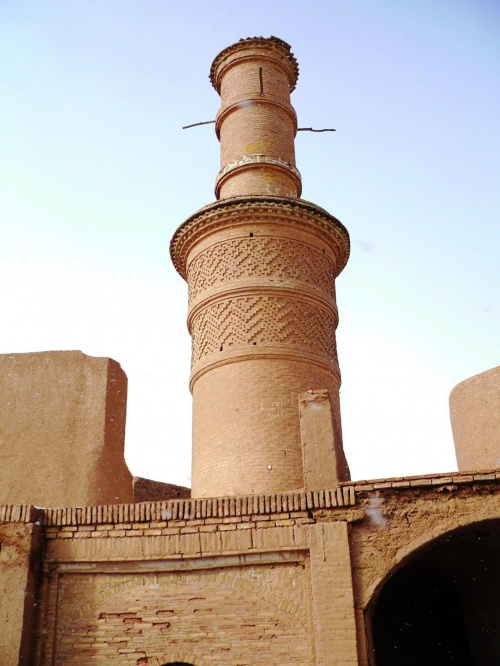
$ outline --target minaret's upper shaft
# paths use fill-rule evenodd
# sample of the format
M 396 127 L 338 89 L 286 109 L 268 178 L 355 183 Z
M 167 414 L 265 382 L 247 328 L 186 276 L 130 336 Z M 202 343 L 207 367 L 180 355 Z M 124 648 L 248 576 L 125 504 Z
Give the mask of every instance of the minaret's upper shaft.
M 280 196 L 298 198 L 301 193 L 301 177 L 295 165 L 294 139 L 297 129 L 296 113 L 290 103 L 290 92 L 294 90 L 298 75 L 298 66 L 288 44 L 277 38 L 248 38 L 222 51 L 213 62 L 210 76 L 212 83 L 221 96 L 221 106 L 216 119 L 216 131 L 221 143 L 221 169 L 216 180 L 215 192 L 218 199 L 249 195 Z

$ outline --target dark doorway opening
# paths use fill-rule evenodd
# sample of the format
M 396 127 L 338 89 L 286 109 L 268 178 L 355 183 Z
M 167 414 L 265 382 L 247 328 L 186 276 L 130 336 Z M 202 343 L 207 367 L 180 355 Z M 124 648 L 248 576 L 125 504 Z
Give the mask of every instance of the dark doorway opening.
M 425 551 L 415 556 L 389 579 L 381 591 L 375 604 L 372 622 L 373 647 L 376 666 L 441 666 L 449 664 L 455 666 L 498 666 L 500 662 L 500 607 L 498 600 L 500 593 L 500 521 L 488 521 L 474 526 L 441 540 Z

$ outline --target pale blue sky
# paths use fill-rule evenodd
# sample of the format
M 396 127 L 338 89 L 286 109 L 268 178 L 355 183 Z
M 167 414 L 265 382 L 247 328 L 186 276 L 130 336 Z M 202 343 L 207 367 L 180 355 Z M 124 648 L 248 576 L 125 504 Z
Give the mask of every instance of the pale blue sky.
M 500 315 L 498 290 L 500 125 L 500 7 L 497 2 L 469 1 L 237 1 L 183 2 L 163 0 L 36 1 L 2 0 L 0 7 L 0 271 L 3 321 L 0 353 L 71 349 L 118 359 L 130 379 L 126 458 L 134 474 L 188 485 L 190 472 L 189 338 L 186 327 L 186 287 L 170 264 L 168 242 L 180 222 L 212 199 L 220 149 L 211 126 L 182 131 L 182 125 L 214 118 L 220 100 L 208 81 L 209 67 L 218 52 L 241 37 L 274 34 L 290 43 L 300 65 L 300 78 L 292 98 L 301 126 L 336 127 L 336 134 L 299 134 L 296 141 L 297 163 L 303 179 L 303 197 L 324 207 L 343 222 L 351 233 L 352 257 L 337 283 L 340 322 L 338 336 L 345 447 L 354 479 L 452 470 L 455 466 L 447 406 L 449 392 L 460 380 L 499 364 Z

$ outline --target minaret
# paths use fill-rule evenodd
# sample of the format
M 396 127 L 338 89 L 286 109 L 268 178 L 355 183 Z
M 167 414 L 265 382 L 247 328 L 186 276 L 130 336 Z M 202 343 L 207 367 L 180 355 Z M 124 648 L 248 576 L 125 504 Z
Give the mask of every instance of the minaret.
M 339 400 L 340 375 L 336 350 L 335 332 L 338 321 L 334 280 L 346 264 L 349 253 L 349 236 L 342 224 L 323 209 L 301 199 L 301 176 L 295 165 L 294 139 L 298 120 L 289 99 L 298 79 L 298 67 L 289 45 L 277 38 L 246 38 L 223 50 L 212 63 L 210 78 L 222 101 L 216 120 L 216 132 L 221 144 L 221 166 L 215 185 L 217 201 L 201 209 L 180 226 L 171 242 L 173 264 L 189 286 L 188 328 L 192 337 L 192 365 L 190 385 L 193 396 L 193 437 L 192 496 L 199 497 L 289 491 L 305 487 L 298 397 L 305 392 L 326 389 L 330 398 L 333 427 L 333 443 L 317 442 L 319 460 L 340 480 L 347 480 L 349 474 L 342 447 Z

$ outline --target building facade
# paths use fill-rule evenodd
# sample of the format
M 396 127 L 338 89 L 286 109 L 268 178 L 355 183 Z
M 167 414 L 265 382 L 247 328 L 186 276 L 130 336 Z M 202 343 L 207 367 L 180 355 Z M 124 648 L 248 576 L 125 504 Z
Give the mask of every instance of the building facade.
M 9 486 L 0 505 L 1 664 L 69 665 L 128 664 L 214 666 L 367 665 L 497 664 L 500 657 L 500 621 L 496 602 L 500 589 L 500 473 L 497 469 L 500 368 L 459 385 L 452 396 L 452 421 L 455 429 L 460 472 L 404 478 L 351 482 L 342 444 L 339 400 L 340 375 L 334 338 L 338 319 L 334 282 L 349 257 L 349 237 L 343 225 L 323 209 L 301 199 L 301 178 L 293 157 L 297 120 L 289 99 L 298 77 L 297 63 L 287 43 L 273 37 L 244 39 L 221 52 L 212 65 L 211 81 L 222 97 L 215 130 L 221 142 L 221 168 L 216 181 L 216 201 L 196 213 L 177 230 L 171 245 L 173 262 L 189 286 L 188 327 L 192 337 L 193 449 L 193 486 L 190 499 L 148 499 L 144 485 L 138 502 L 123 468 L 123 441 L 117 445 L 125 386 L 117 364 L 64 357 L 82 393 L 58 407 L 58 413 L 80 409 L 76 427 L 69 417 L 49 437 L 62 439 L 58 457 L 65 461 L 64 441 L 85 441 L 86 408 L 93 415 L 94 441 L 100 441 L 91 464 L 81 466 L 91 479 L 103 460 L 110 476 L 116 462 L 121 481 L 66 495 L 26 483 L 15 497 Z M 11 381 L 6 388 L 26 401 L 26 390 Z M 16 427 L 9 436 L 21 442 L 27 428 Z M 95 391 L 87 395 L 88 383 L 80 377 L 94 377 Z M 61 496 L 73 506 L 53 509 Z M 105 417 L 113 405 L 113 426 Z M 13 473 L 6 465 L 4 486 Z M 42 436 L 37 430 L 26 445 Z M 117 494 L 103 501 L 103 491 Z M 24 483 L 18 468 L 17 485 Z M 46 391 L 51 405 L 55 393 Z

